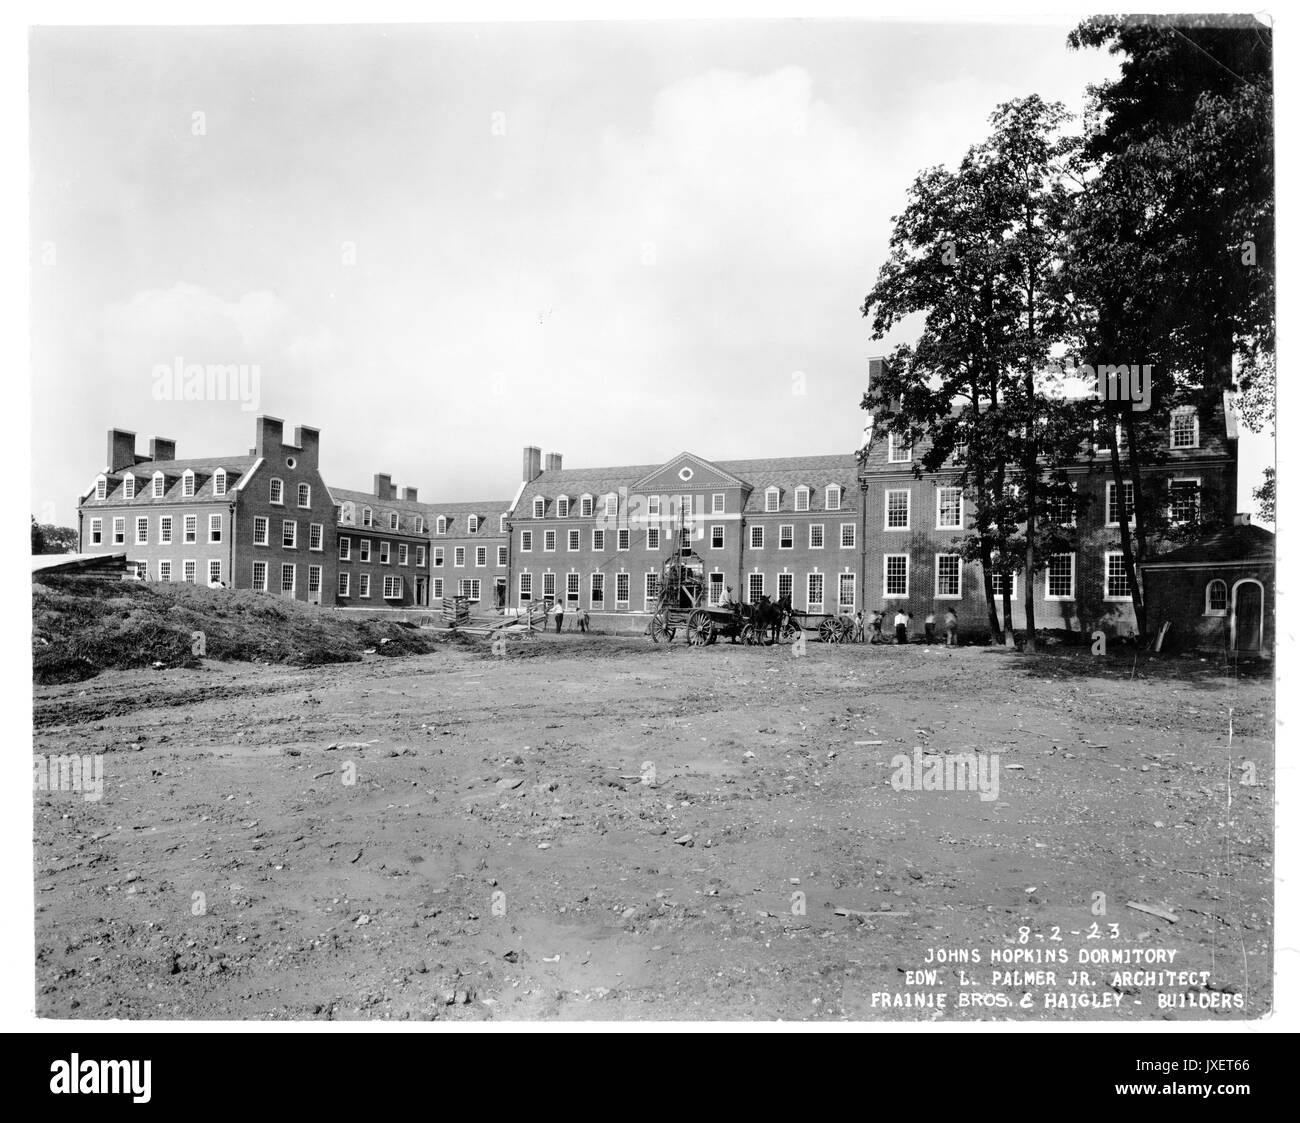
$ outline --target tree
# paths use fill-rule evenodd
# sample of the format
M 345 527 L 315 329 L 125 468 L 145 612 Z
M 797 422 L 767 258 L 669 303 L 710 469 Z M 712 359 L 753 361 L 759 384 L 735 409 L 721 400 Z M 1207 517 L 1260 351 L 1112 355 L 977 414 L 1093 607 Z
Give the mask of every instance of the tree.
M 38 525 L 33 515 L 32 520 L 32 554 L 53 554 L 75 552 L 79 540 L 76 528 L 60 527 L 48 524 Z
M 953 483 L 975 494 L 975 533 L 961 544 L 978 558 L 982 568 L 990 637 L 994 642 L 1001 631 L 993 591 L 994 555 L 999 553 L 1001 520 L 992 496 L 1001 496 L 1007 468 L 996 425 L 987 425 L 986 414 L 997 409 L 1005 365 L 995 351 L 1002 329 L 1004 295 L 977 176 L 969 168 L 956 175 L 940 167 L 922 171 L 909 189 L 909 204 L 895 220 L 888 256 L 860 311 L 872 320 L 873 338 L 882 339 L 900 320 L 917 313 L 925 314 L 924 328 L 913 346 L 899 346 L 874 376 L 861 406 L 872 412 L 881 429 L 911 444 L 925 431 L 932 441 L 913 464 L 914 474 L 951 468 Z M 1004 566 L 1010 554 L 1004 550 L 1000 555 Z
M 910 442 L 927 432 L 932 443 L 913 464 L 914 473 L 943 471 L 975 499 L 975 533 L 956 542 L 964 557 L 981 562 L 991 638 L 1013 643 L 1010 594 L 1012 576 L 1023 569 L 1026 587 L 1032 590 L 1038 549 L 1057 540 L 1060 524 L 1047 513 L 1067 489 L 1062 466 L 1078 452 L 1080 441 L 1069 403 L 1042 394 L 1043 367 L 1067 320 L 1059 283 L 1061 212 L 1070 201 L 1064 178 L 1074 144 L 1060 133 L 1066 118 L 1064 108 L 1033 96 L 1006 103 L 993 112 L 989 139 L 971 149 L 954 174 L 938 167 L 921 173 L 909 191 L 908 207 L 895 220 L 889 255 L 861 309 L 880 339 L 907 315 L 925 314 L 924 328 L 913 346 L 898 347 L 862 401 L 886 430 Z M 993 583 L 995 571 L 1003 577 L 1003 613 L 999 626 Z M 1032 597 L 1027 597 L 1027 648 L 1032 651 L 1035 626 Z
M 1272 67 L 1271 34 L 1252 17 L 1177 17 L 1098 17 L 1085 21 L 1068 37 L 1071 48 L 1104 47 L 1124 57 L 1119 78 L 1091 89 L 1090 118 L 1100 122 L 1087 138 L 1077 172 L 1087 183 L 1071 216 L 1069 262 L 1075 352 L 1091 365 L 1136 363 L 1153 367 L 1151 409 L 1138 420 L 1130 403 L 1105 403 L 1100 409 L 1110 469 L 1118 500 L 1121 545 L 1139 632 L 1146 630 L 1145 608 L 1135 571 L 1162 520 L 1143 473 L 1163 459 L 1165 445 L 1152 437 L 1163 432 L 1170 410 L 1181 403 L 1203 408 L 1234 385 L 1233 363 L 1257 414 L 1273 405 L 1263 386 L 1274 349 Z M 1132 529 L 1124 493 L 1124 483 L 1133 482 Z
M 1261 519 L 1270 523 L 1276 523 L 1275 510 L 1275 468 L 1271 466 L 1264 469 L 1264 483 L 1259 487 L 1252 490 L 1253 497 L 1259 502 Z

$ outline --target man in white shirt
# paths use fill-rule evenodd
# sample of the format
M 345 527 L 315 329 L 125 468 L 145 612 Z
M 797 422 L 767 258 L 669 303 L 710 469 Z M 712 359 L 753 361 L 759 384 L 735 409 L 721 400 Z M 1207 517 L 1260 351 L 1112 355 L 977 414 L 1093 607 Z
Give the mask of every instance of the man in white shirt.
M 896 639 L 896 643 L 904 645 L 908 644 L 908 614 L 900 608 L 896 614 L 894 622 Z

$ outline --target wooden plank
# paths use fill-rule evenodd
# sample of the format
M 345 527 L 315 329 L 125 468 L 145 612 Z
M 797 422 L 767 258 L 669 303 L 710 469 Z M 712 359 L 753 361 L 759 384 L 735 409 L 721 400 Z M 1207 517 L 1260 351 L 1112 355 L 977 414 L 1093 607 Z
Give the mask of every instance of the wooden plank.
M 1143 913 L 1154 916 L 1172 923 L 1176 923 L 1178 919 L 1177 915 L 1162 909 L 1153 906 L 1131 901 L 1126 903 L 1127 907 Z

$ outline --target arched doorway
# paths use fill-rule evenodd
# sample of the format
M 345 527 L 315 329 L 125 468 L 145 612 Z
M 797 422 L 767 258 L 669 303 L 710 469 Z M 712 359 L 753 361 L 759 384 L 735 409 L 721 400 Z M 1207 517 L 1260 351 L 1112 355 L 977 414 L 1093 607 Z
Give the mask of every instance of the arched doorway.
M 1263 646 L 1263 586 L 1258 580 L 1244 579 L 1235 584 L 1232 591 L 1232 632 L 1231 641 L 1233 649 L 1240 654 L 1259 654 Z

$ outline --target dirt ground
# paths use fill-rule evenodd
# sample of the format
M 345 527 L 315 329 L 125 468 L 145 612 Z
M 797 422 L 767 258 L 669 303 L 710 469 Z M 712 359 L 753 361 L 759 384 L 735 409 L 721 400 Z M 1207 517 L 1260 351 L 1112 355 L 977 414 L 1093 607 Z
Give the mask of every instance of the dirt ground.
M 1056 653 L 1037 658 L 988 649 L 808 647 L 656 647 L 644 639 L 564 635 L 492 650 L 447 644 L 432 653 L 310 669 L 208 662 L 200 669 L 108 671 L 88 683 L 36 687 L 34 754 L 102 754 L 103 795 L 35 791 L 36 1013 L 51 1018 L 822 1020 L 1261 1018 L 1272 1002 L 1273 683 L 1195 661 Z M 896 753 L 915 761 L 930 754 L 995 753 L 1000 763 L 997 799 L 969 791 L 896 790 Z M 1191 971 L 1191 981 L 1124 977 L 1076 959 L 1100 947 L 1174 956 L 1118 971 Z M 1013 968 L 990 957 L 1019 948 L 1030 954 Z

